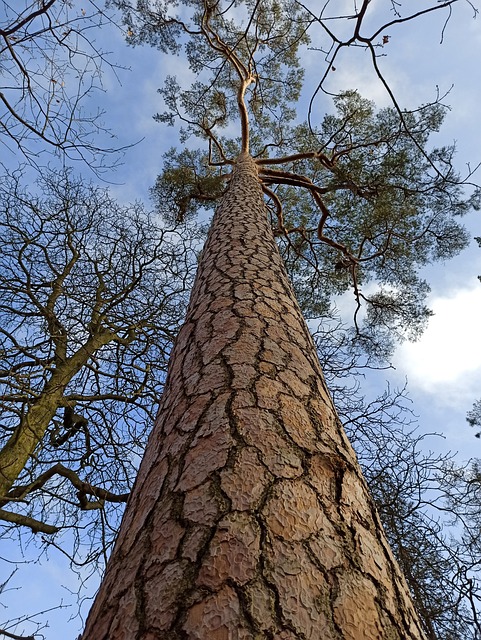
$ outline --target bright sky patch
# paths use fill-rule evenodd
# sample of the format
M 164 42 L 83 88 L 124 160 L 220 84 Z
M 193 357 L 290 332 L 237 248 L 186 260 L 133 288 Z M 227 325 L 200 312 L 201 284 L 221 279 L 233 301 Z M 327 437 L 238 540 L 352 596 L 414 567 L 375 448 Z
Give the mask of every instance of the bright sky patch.
M 481 338 L 479 327 L 481 312 L 481 286 L 479 282 L 474 288 L 461 290 L 454 296 L 445 298 L 441 297 L 434 298 L 430 304 L 435 315 L 431 318 L 428 327 L 419 341 L 415 343 L 404 343 L 396 352 L 395 363 L 397 367 L 406 373 L 411 383 L 427 390 L 433 390 L 434 386 L 440 383 L 453 383 L 465 374 L 481 368 Z

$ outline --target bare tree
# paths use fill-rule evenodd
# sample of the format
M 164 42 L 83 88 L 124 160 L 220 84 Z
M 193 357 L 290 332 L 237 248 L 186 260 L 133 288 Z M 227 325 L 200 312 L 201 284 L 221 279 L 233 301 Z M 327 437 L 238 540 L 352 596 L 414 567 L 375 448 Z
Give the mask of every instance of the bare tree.
M 102 86 L 102 71 L 106 66 L 115 72 L 115 67 L 108 59 L 105 52 L 97 43 L 102 29 L 107 29 L 113 23 L 106 9 L 93 0 L 76 4 L 65 0 L 48 0 L 42 1 L 22 0 L 13 2 L 3 1 L 0 17 L 0 143 L 12 151 L 18 151 L 28 160 L 35 161 L 43 150 L 61 152 L 71 159 L 82 159 L 98 171 L 108 148 L 99 145 L 98 136 L 104 131 L 100 111 L 90 109 L 86 99 Z
M 440 475 L 440 483 L 447 497 L 447 506 L 452 512 L 453 523 L 461 532 L 458 536 L 455 552 L 457 557 L 456 565 L 457 569 L 452 580 L 455 592 L 461 594 L 463 605 L 467 610 L 472 620 L 470 632 L 474 640 L 481 638 L 481 623 L 480 562 L 481 508 L 481 466 L 478 458 L 461 468 L 454 464 L 445 464 Z
M 0 186 L 0 393 L 1 413 L 0 446 L 0 519 L 3 535 L 24 537 L 26 531 L 47 534 L 47 541 L 69 553 L 62 536 L 65 532 L 77 561 L 103 559 L 112 540 L 121 509 L 126 502 L 162 385 L 171 344 L 184 313 L 185 291 L 189 288 L 195 257 L 195 236 L 160 227 L 139 204 L 128 207 L 119 206 L 105 189 L 96 188 L 68 171 L 44 175 L 33 192 L 22 187 L 21 176 L 4 176 Z

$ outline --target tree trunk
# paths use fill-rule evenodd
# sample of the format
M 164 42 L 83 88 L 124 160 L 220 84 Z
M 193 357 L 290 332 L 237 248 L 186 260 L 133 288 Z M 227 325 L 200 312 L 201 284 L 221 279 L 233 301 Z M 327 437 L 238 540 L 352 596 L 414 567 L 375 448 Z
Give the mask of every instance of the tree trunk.
M 342 640 L 420 640 L 423 635 L 404 580 L 390 550 L 354 454 L 337 417 L 323 379 L 314 346 L 289 283 L 269 225 L 254 161 L 245 153 L 239 157 L 227 194 L 216 212 L 199 267 L 185 324 L 178 336 L 160 409 L 106 574 L 87 622 L 83 640 Z

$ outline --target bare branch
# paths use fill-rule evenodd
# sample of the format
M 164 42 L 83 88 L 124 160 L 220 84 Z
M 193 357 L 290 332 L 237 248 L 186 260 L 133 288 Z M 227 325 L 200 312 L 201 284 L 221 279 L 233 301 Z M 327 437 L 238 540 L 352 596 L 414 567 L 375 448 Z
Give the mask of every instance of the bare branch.
M 58 532 L 61 528 L 47 524 L 35 519 L 22 514 L 10 512 L 0 508 L 0 520 L 13 523 L 19 526 L 23 526 L 31 529 L 32 533 L 43 533 L 51 535 Z

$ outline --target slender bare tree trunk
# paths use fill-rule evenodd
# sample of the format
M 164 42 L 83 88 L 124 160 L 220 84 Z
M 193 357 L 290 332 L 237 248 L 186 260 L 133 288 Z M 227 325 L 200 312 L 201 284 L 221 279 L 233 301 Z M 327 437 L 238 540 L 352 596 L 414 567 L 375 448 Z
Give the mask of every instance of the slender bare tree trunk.
M 199 267 L 187 317 L 176 344 L 159 412 L 106 574 L 86 626 L 83 640 L 307 640 L 418 640 L 423 637 L 408 591 L 390 550 L 355 457 L 337 417 L 323 379 L 312 340 L 296 302 L 269 226 L 254 161 L 244 153 L 235 167 L 229 190 L 217 211 Z

